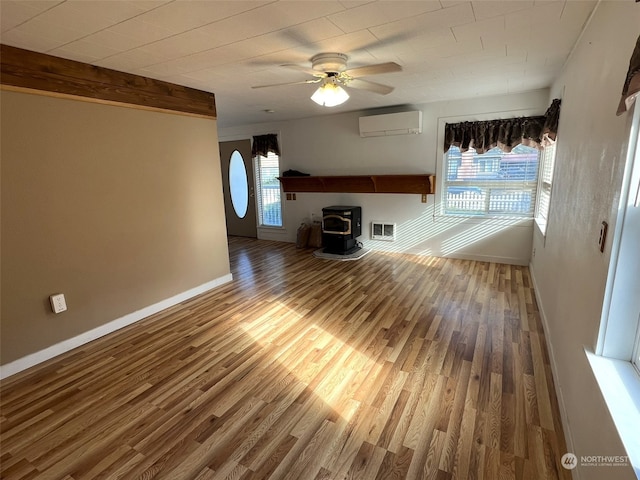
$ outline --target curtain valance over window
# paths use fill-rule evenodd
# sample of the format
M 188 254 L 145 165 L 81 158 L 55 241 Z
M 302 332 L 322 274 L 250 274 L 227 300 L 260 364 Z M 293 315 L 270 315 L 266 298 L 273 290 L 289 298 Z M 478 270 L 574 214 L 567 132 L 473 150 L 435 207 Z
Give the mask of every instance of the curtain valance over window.
M 504 152 L 509 152 L 518 144 L 535 147 L 544 146 L 543 138 L 546 133 L 552 140 L 556 138 L 560 108 L 560 99 L 555 99 L 544 116 L 519 117 L 515 118 L 472 122 L 463 122 L 445 125 L 444 152 L 448 151 L 450 145 L 458 146 L 463 152 L 467 150 L 472 142 L 476 151 L 481 154 L 497 146 Z
M 639 36 L 634 50 L 631 57 L 628 72 L 623 86 L 622 95 L 617 111 L 617 115 L 620 115 L 631 108 L 637 94 L 640 93 L 640 36 Z
M 271 152 L 277 155 L 280 155 L 280 153 L 277 136 L 276 134 L 266 134 L 266 135 L 253 136 L 252 152 L 252 156 L 262 156 L 267 157 L 269 152 Z
M 560 99 L 554 99 L 552 103 L 545 113 L 545 122 L 543 126 L 542 137 L 542 143 L 544 147 L 546 145 L 545 136 L 547 136 L 552 140 L 556 140 L 558 129 L 561 101 Z

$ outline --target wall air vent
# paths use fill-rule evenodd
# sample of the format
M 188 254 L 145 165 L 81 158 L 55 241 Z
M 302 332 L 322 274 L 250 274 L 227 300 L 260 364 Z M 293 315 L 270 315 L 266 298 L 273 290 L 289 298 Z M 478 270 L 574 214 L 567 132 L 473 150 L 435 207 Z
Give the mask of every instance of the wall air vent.
M 388 223 L 376 221 L 371 222 L 371 239 L 373 240 L 394 241 L 396 237 L 396 223 Z
M 388 114 L 367 116 L 359 118 L 359 128 L 361 137 L 389 136 L 394 135 L 399 135 L 418 134 L 422 133 L 422 111 L 410 111 L 404 112 Z

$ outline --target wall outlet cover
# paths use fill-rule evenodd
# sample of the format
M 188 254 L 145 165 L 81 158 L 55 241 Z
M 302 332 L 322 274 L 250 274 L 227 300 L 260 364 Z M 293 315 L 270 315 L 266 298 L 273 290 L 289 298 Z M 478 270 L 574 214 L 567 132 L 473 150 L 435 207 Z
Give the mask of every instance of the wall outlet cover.
M 63 312 L 67 310 L 66 300 L 65 299 L 64 294 L 54 294 L 49 297 L 52 309 L 53 312 L 57 314 Z

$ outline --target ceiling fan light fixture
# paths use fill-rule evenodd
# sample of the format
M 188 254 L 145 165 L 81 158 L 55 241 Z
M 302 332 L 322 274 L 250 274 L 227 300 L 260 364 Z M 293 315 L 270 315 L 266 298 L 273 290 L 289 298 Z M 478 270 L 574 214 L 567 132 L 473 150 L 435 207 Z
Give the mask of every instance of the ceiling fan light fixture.
M 341 105 L 349 99 L 349 95 L 341 86 L 336 84 L 335 81 L 325 81 L 315 92 L 310 98 L 316 103 L 321 106 L 330 107 Z

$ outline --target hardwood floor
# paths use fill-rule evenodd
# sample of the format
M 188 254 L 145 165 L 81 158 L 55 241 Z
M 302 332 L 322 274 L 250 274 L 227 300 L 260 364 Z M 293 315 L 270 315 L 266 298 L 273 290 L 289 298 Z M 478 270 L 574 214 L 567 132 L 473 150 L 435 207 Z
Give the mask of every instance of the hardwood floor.
M 1 479 L 305 479 L 437 479 L 571 479 L 558 461 L 566 450 L 542 328 L 527 267 L 374 252 L 352 263 L 320 260 L 290 244 L 230 238 L 233 282 L 7 380 L 1 385 Z

